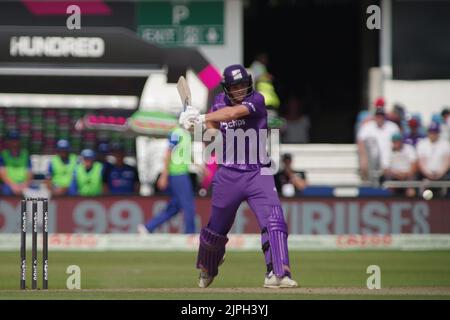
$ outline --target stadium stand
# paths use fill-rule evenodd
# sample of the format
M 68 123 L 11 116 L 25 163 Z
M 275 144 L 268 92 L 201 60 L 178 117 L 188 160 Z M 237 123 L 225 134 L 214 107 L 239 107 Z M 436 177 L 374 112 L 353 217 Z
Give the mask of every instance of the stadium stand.
M 352 144 L 282 144 L 280 147 L 281 154 L 288 153 L 292 153 L 293 163 L 293 169 L 300 171 L 305 171 L 307 176 L 308 182 L 311 185 L 346 186 L 359 186 L 363 184 L 358 172 L 358 158 L 356 145 Z

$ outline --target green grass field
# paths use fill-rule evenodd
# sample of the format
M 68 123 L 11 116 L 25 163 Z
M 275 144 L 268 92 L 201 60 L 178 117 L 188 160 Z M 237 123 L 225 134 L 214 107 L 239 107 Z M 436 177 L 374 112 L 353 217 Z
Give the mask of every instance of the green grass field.
M 265 269 L 262 254 L 255 252 L 227 252 L 226 260 L 212 286 L 206 290 L 197 288 L 197 271 L 195 267 L 196 253 L 192 252 L 50 252 L 49 283 L 50 291 L 19 291 L 19 252 L 0 252 L 0 299 L 450 299 L 450 251 L 409 252 L 387 251 L 334 252 L 291 252 L 291 263 L 294 277 L 302 287 L 295 289 L 266 289 L 262 288 Z M 66 281 L 69 276 L 65 269 L 70 265 L 78 265 L 81 269 L 81 290 L 66 290 Z M 366 272 L 368 265 L 378 265 L 381 269 L 381 290 L 367 290 L 366 281 L 369 276 Z M 27 267 L 28 273 L 27 286 L 30 287 L 30 254 L 28 254 Z M 42 269 L 39 264 L 39 286 L 41 286 Z

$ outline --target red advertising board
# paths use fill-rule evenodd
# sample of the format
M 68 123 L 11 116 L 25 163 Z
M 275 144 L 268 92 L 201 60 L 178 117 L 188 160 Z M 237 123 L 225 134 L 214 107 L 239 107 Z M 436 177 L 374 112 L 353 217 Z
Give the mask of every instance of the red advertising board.
M 398 234 L 402 233 L 429 234 L 450 233 L 450 200 L 441 200 L 437 199 L 432 201 L 387 198 L 356 198 L 303 198 L 298 199 L 281 199 L 290 234 Z M 141 197 L 137 196 L 117 197 L 109 196 L 91 198 L 63 197 L 51 199 L 49 206 L 49 224 L 50 232 L 57 233 L 136 233 L 138 225 L 158 214 L 168 201 L 168 197 Z M 20 198 L 1 197 L 0 202 L 0 233 L 12 233 L 19 231 L 19 222 Z M 231 233 L 260 233 L 256 219 L 247 204 L 243 203 L 238 211 Z M 197 231 L 208 222 L 211 202 L 209 198 L 200 198 L 196 200 L 197 222 Z M 181 212 L 157 231 L 179 233 L 183 232 L 183 214 Z

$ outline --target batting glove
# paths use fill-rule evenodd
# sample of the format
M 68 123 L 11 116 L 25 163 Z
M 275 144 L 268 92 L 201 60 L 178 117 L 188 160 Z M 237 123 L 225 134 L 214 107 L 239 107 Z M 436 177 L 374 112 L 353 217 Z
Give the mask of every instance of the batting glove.
M 179 120 L 179 124 L 184 128 L 187 130 L 191 128 L 194 125 L 200 121 L 198 119 L 200 115 L 199 111 L 191 106 L 187 106 L 185 111 L 183 111 L 180 115 Z

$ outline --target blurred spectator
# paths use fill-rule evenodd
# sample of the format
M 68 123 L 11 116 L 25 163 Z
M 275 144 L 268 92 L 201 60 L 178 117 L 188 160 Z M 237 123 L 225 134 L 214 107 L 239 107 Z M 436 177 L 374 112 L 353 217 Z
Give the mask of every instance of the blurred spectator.
M 280 171 L 274 176 L 275 180 L 275 184 L 278 192 L 279 193 L 286 197 L 291 197 L 302 192 L 307 186 L 306 176 L 304 172 L 297 172 L 292 169 L 292 155 L 288 153 L 283 155 L 282 160 L 282 167 Z
M 360 122 L 357 127 L 358 130 L 363 124 L 375 119 L 375 117 L 371 112 L 370 114 L 367 110 L 363 110 L 359 113 L 362 115 L 363 115 L 359 120 Z M 385 105 L 385 101 L 383 97 L 380 97 L 375 100 L 374 105 L 375 111 L 379 109 L 383 109 L 384 110 Z
M 251 64 L 250 68 L 250 72 L 252 76 L 253 80 L 255 84 L 255 89 L 263 95 L 265 99 L 265 103 L 268 109 L 273 109 L 277 110 L 280 105 L 280 101 L 273 84 L 273 76 L 268 72 L 267 67 L 269 61 L 267 53 L 261 53 L 256 56 L 255 61 Z
M 291 96 L 288 101 L 287 106 L 286 114 L 287 126 L 285 131 L 283 135 L 283 143 L 308 143 L 309 141 L 310 120 L 308 116 L 303 114 L 302 104 L 299 98 L 295 96 Z
M 419 160 L 419 168 L 422 178 L 432 180 L 450 180 L 449 174 L 450 162 L 450 144 L 447 140 L 439 139 L 440 129 L 440 125 L 433 121 L 428 128 L 428 137 L 419 141 L 417 145 L 417 152 Z
M 369 166 L 371 170 L 379 170 L 388 166 L 391 150 L 391 136 L 399 131 L 399 127 L 393 122 L 386 120 L 386 115 L 383 108 L 376 108 L 374 119 L 362 124 L 357 135 L 357 140 L 358 152 L 360 164 L 361 176 L 363 180 L 367 180 L 369 177 Z
M 413 117 L 408 122 L 408 128 L 409 128 L 408 132 L 404 136 L 404 143 L 411 145 L 415 147 L 420 139 L 423 139 L 425 136 L 421 131 L 419 120 Z
M 400 131 L 405 132 L 408 128 L 408 124 L 406 120 L 406 110 L 404 106 L 398 103 L 393 106 L 393 110 L 385 114 L 386 119 L 394 123 L 399 127 Z M 374 104 L 375 110 L 380 109 L 385 110 L 385 102 L 384 98 L 380 97 L 376 99 Z M 370 121 L 375 119 L 375 116 L 369 115 L 364 118 L 360 120 L 360 126 Z
M 443 139 L 449 141 L 450 141 L 450 111 L 448 108 L 444 108 L 441 113 L 441 118 L 442 116 L 441 123 L 441 139 Z
M 69 188 L 69 195 L 92 196 L 96 196 L 100 195 L 105 191 L 106 187 L 104 183 L 104 177 L 103 166 L 100 162 L 96 161 L 95 152 L 90 149 L 84 149 L 81 153 L 81 162 L 77 165 L 75 169 L 74 174 L 71 185 Z
M 1 190 L 4 195 L 22 195 L 23 191 L 29 187 L 32 178 L 31 161 L 27 150 L 21 148 L 20 136 L 17 131 L 11 131 L 7 134 L 5 148 L 0 154 L 0 174 Z
M 396 103 L 398 104 L 395 104 L 391 112 L 390 112 L 386 115 L 386 119 L 391 121 L 395 123 L 403 133 L 407 127 L 407 124 L 405 120 L 405 108 L 403 105 Z
M 121 194 L 137 194 L 139 191 L 139 181 L 137 169 L 124 163 L 125 151 L 123 145 L 117 143 L 112 145 L 110 151 L 112 155 L 115 159 L 115 164 L 104 168 L 104 180 L 108 187 L 109 193 L 114 195 Z
M 404 144 L 402 134 L 398 132 L 392 136 L 392 152 L 390 156 L 388 166 L 384 168 L 382 180 L 391 180 L 400 181 L 415 180 L 418 168 L 416 151 L 415 151 L 414 147 L 408 144 Z M 415 195 L 415 188 L 407 188 L 406 190 L 400 189 L 394 189 L 396 193 L 404 194 L 411 197 Z
M 268 78 L 271 80 L 273 78 L 271 74 L 268 72 L 267 67 L 269 60 L 268 55 L 265 53 L 260 53 L 258 54 L 257 54 L 253 63 L 251 64 L 250 69 L 251 74 L 254 82 L 256 83 L 258 81 L 263 77 Z
M 71 184 L 74 173 L 77 163 L 77 156 L 69 151 L 71 151 L 69 142 L 65 139 L 57 140 L 56 150 L 57 154 L 53 156 L 49 165 L 46 180 L 47 187 L 51 192 L 55 196 L 67 194 L 69 188 Z
M 99 142 L 97 148 L 97 155 L 96 160 L 101 163 L 103 164 L 104 170 L 108 170 L 112 166 L 111 162 L 108 161 L 108 156 L 110 152 L 110 147 L 108 142 L 103 140 Z

